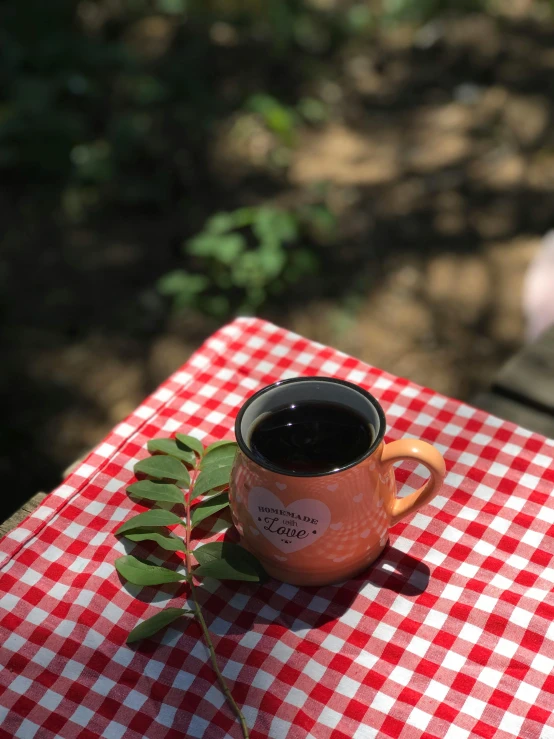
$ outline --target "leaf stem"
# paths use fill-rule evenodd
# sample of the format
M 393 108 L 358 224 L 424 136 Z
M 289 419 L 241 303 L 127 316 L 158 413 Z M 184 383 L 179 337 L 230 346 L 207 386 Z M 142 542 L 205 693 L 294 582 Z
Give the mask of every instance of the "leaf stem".
M 191 517 L 190 502 L 196 480 L 200 470 L 195 470 L 193 474 L 188 492 L 186 496 L 186 531 L 185 538 L 186 552 L 185 556 L 187 575 L 187 579 L 190 584 L 191 596 L 194 602 L 194 612 L 202 631 L 204 638 L 210 657 L 211 664 L 221 689 L 229 705 L 239 721 L 242 731 L 243 739 L 249 739 L 249 730 L 244 715 L 234 699 L 230 690 L 219 668 L 212 640 L 198 601 L 196 593 L 196 587 L 193 581 L 193 574 L 191 566 L 191 553 L 190 549 L 191 541 Z
M 239 707 L 235 701 L 226 683 L 217 663 L 214 647 L 205 621 L 197 599 L 195 586 L 191 582 L 191 594 L 194 601 L 195 613 L 202 629 L 203 635 L 209 651 L 212 667 L 216 675 L 221 688 L 229 704 L 240 723 L 243 735 L 243 739 L 249 739 L 249 730 L 244 717 Z

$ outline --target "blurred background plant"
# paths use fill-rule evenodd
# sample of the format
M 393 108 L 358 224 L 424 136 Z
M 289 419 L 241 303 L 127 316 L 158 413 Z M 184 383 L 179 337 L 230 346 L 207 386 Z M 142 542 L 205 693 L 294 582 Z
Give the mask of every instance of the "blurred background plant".
M 287 286 L 295 284 L 305 275 L 316 272 L 319 267 L 316 248 L 309 236 L 331 239 L 334 226 L 334 216 L 325 205 L 307 205 L 293 210 L 281 210 L 268 206 L 241 208 L 234 211 L 217 213 L 207 221 L 202 231 L 185 244 L 184 257 L 197 257 L 200 263 L 198 272 L 194 274 L 181 269 L 172 272 L 159 279 L 158 288 L 163 295 L 172 296 L 174 308 L 196 309 L 217 317 L 224 317 L 234 313 L 251 314 L 261 307 L 268 299 L 285 291 Z
M 0 214 L 3 226 L 0 260 L 0 337 L 4 349 L 0 384 L 5 400 L 4 424 L 0 427 L 0 472 L 22 493 L 4 504 L 6 513 L 39 488 L 49 489 L 58 481 L 62 468 L 94 443 L 186 358 L 211 330 L 238 313 L 255 313 L 409 378 L 465 399 L 481 388 L 522 341 L 521 279 L 543 233 L 553 226 L 554 114 L 554 3 L 536 0 L 173 0 L 6 0 L 0 7 Z M 35 465 L 21 464 L 31 451 Z

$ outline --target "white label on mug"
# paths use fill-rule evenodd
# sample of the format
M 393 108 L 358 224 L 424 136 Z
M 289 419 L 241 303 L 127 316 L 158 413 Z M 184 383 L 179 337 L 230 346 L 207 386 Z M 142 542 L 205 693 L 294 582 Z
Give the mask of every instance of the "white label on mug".
M 326 532 L 330 524 L 331 516 L 329 509 L 323 502 L 315 499 L 302 499 L 285 506 L 275 494 L 263 487 L 253 487 L 248 496 L 248 509 L 259 531 L 279 550 L 286 553 L 292 553 L 300 550 L 312 544 Z

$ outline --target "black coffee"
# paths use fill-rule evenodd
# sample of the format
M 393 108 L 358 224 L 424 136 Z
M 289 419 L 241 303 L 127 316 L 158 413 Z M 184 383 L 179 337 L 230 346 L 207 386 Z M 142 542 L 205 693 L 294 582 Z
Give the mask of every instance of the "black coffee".
M 251 434 L 250 445 L 252 452 L 263 462 L 269 463 L 287 472 L 316 474 L 326 472 L 346 466 L 369 450 L 374 438 L 373 430 L 364 417 L 352 409 L 332 402 L 306 401 L 289 405 L 276 410 L 257 421 Z

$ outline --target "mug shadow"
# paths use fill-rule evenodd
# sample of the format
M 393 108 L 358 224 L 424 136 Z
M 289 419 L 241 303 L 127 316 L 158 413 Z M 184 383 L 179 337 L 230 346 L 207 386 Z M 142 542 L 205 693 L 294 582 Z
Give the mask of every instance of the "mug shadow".
M 427 589 L 430 577 L 430 571 L 427 565 L 408 554 L 402 552 L 388 543 L 382 554 L 360 577 L 366 576 L 366 581 L 371 583 L 376 587 L 386 588 L 396 593 L 411 597 L 419 596 Z
M 411 598 L 421 595 L 427 588 L 430 577 L 430 569 L 424 563 L 388 544 L 378 559 L 357 577 L 334 585 L 315 587 L 294 586 L 271 579 L 262 586 L 253 586 L 243 582 L 233 593 L 228 585 L 219 582 L 215 592 L 210 589 L 200 594 L 202 602 L 206 603 L 210 631 L 218 635 L 243 635 L 259 623 L 277 627 L 275 635 L 278 639 L 278 630 L 283 628 L 307 637 L 310 630 L 320 628 L 343 617 L 360 596 L 374 600 L 382 590 L 389 590 L 396 594 Z M 221 609 L 216 616 L 209 602 L 214 596 L 221 601 Z M 239 614 L 234 615 L 235 603 L 244 604 Z
M 332 585 L 316 587 L 294 586 L 271 578 L 265 584 L 206 580 L 197 589 L 198 598 L 211 632 L 219 636 L 244 636 L 258 623 L 275 629 L 275 637 L 279 638 L 284 629 L 309 639 L 310 630 L 320 628 L 343 617 L 360 596 L 370 600 L 375 599 L 383 589 L 407 597 L 417 597 L 427 590 L 431 572 L 426 564 L 388 544 L 379 558 L 357 577 Z M 187 598 L 188 586 L 183 582 L 151 587 L 135 586 L 119 577 L 122 587 L 131 595 L 144 603 L 163 603 L 178 598 Z M 125 553 L 144 558 L 155 553 L 169 569 L 182 569 L 183 561 L 180 556 L 160 549 L 151 542 L 134 543 L 122 538 Z M 239 538 L 234 526 L 229 526 L 222 541 L 238 543 Z M 193 626 L 187 624 L 186 631 Z

